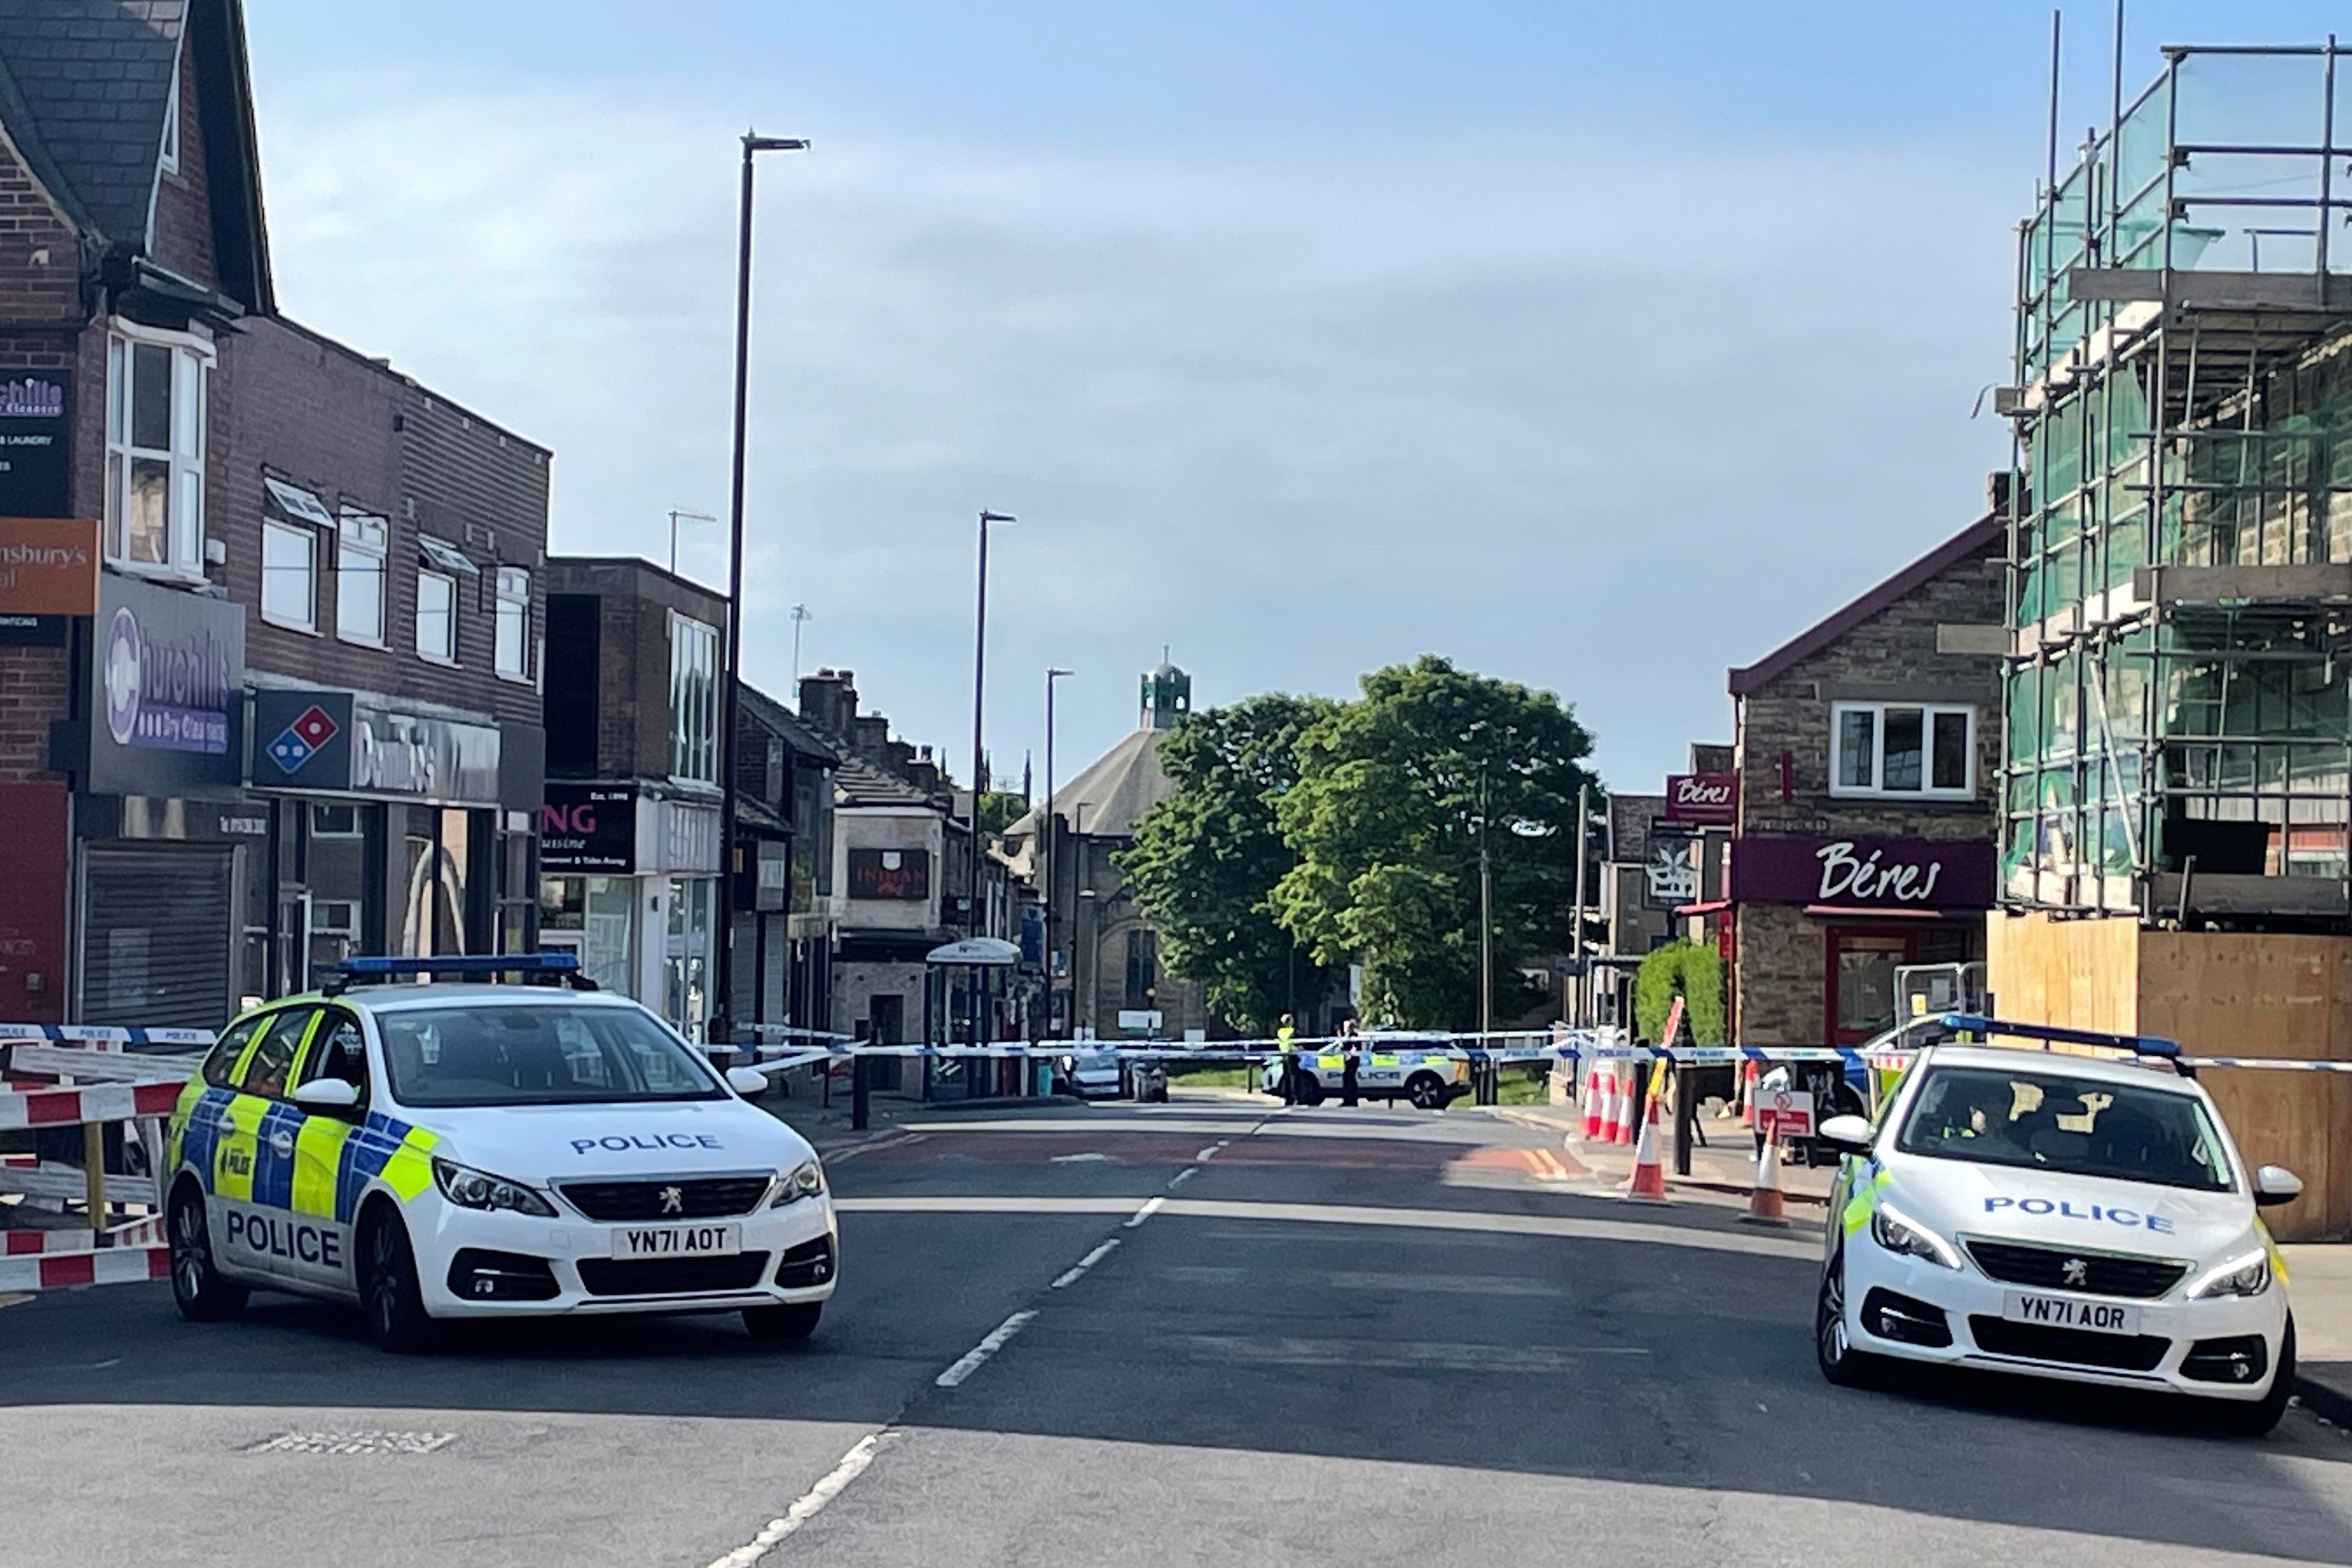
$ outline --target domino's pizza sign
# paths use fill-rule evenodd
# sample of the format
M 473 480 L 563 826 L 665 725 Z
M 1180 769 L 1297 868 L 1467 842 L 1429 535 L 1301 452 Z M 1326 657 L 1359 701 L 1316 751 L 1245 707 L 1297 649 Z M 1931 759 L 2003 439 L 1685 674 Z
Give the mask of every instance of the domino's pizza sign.
M 350 791 L 352 786 L 352 695 L 312 689 L 263 689 L 255 691 L 252 731 L 257 747 L 252 772 L 255 787 L 316 791 Z

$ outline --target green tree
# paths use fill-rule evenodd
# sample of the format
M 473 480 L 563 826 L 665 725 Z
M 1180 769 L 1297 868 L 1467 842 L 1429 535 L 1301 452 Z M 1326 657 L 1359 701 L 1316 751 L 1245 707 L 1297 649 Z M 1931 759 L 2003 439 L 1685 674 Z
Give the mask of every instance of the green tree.
M 1480 848 L 1485 834 L 1492 877 L 1494 1012 L 1498 1020 L 1521 1016 L 1542 999 L 1519 975 L 1521 962 L 1565 948 L 1573 910 L 1579 785 L 1600 786 L 1583 764 L 1591 738 L 1555 695 L 1461 670 L 1441 657 L 1426 656 L 1364 676 L 1361 700 L 1332 707 L 1297 740 L 1298 783 L 1279 798 L 1276 821 L 1297 859 L 1275 889 L 1276 914 L 1324 962 L 1365 964 L 1365 1011 L 1414 1026 L 1476 1026 Z
M 1158 759 L 1174 791 L 1139 822 L 1133 846 L 1118 858 L 1137 904 L 1160 933 L 1160 956 L 1170 973 L 1205 984 L 1208 1004 L 1221 1017 L 1247 1034 L 1268 1035 L 1285 1011 L 1300 1011 L 1327 994 L 1333 977 L 1275 919 L 1272 890 L 1297 860 L 1276 824 L 1276 805 L 1297 782 L 1297 739 L 1334 707 L 1328 699 L 1268 693 L 1186 716 L 1160 742 Z
M 979 811 L 980 826 L 984 834 L 992 836 L 1002 834 L 1030 808 L 1026 797 L 1016 792 L 991 790 L 982 795 Z

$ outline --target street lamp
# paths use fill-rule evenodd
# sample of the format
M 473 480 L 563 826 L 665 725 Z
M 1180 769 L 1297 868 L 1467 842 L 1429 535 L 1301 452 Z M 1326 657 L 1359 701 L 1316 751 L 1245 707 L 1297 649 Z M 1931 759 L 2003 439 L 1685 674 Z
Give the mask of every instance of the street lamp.
M 1045 672 L 1045 795 L 1044 817 L 1041 824 L 1045 890 L 1045 942 L 1048 1006 L 1046 1018 L 1048 1037 L 1055 1036 L 1054 1009 L 1055 987 L 1051 963 L 1055 951 L 1054 939 L 1055 895 L 1054 841 L 1059 820 L 1053 803 L 1055 784 L 1055 681 L 1073 674 L 1071 670 L 1049 667 Z
M 978 513 L 979 533 L 971 763 L 972 772 L 968 888 L 968 935 L 983 935 L 981 899 L 981 804 L 986 783 L 982 746 L 982 723 L 989 527 L 993 523 L 1013 523 L 1017 519 L 983 509 Z
M 719 520 L 712 515 L 674 508 L 667 513 L 669 523 L 669 570 L 673 576 L 677 574 L 678 525 L 682 521 L 715 523 Z
M 715 965 L 717 998 L 709 1035 L 715 1042 L 731 1040 L 735 889 L 737 882 L 736 809 L 746 451 L 755 155 L 761 153 L 806 151 L 810 144 L 805 139 L 767 137 L 747 131 L 741 138 L 730 528 L 729 608 L 726 668 L 720 718 L 720 873 L 718 903 L 719 926 Z

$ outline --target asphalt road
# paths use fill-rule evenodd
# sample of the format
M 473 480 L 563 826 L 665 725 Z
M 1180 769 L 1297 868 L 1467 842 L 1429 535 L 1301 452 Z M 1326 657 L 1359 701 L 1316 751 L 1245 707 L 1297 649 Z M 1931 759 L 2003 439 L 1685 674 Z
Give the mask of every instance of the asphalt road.
M 2202 1563 L 2277 1558 L 2352 1563 L 2352 1440 L 2299 1412 L 2261 1442 L 2206 1437 L 2168 1410 L 2080 1392 L 1930 1386 L 1856 1394 L 1821 1384 L 1808 1346 L 1816 1237 L 1740 1227 L 1727 1205 L 1631 1206 L 1582 1183 L 1535 1132 L 1464 1111 L 1298 1110 L 1231 1100 L 916 1120 L 830 1163 L 844 1211 L 844 1285 L 814 1342 L 757 1345 L 730 1319 L 499 1326 L 429 1361 L 378 1356 L 350 1311 L 268 1297 L 234 1325 L 182 1324 L 163 1285 L 77 1291 L 0 1310 L 0 1564 L 327 1561 L 341 1565 L 889 1565 L 1700 1563 Z

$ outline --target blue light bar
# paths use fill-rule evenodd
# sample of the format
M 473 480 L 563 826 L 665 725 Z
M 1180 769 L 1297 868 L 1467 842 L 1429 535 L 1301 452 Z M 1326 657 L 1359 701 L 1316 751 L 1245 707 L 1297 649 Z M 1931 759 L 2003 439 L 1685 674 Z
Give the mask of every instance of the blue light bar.
M 2050 1025 L 2010 1022 L 1970 1014 L 1948 1013 L 1939 1019 L 1945 1027 L 1957 1032 L 2037 1039 L 2048 1043 L 2067 1043 L 2175 1059 L 2182 1053 L 2179 1043 L 2167 1037 L 2090 1031 Z
M 571 952 L 543 952 L 529 953 L 419 956 L 348 956 L 338 964 L 338 972 L 352 980 L 380 980 L 414 976 L 447 975 L 464 977 L 491 977 L 509 973 L 530 976 L 562 976 L 578 973 L 579 958 Z

